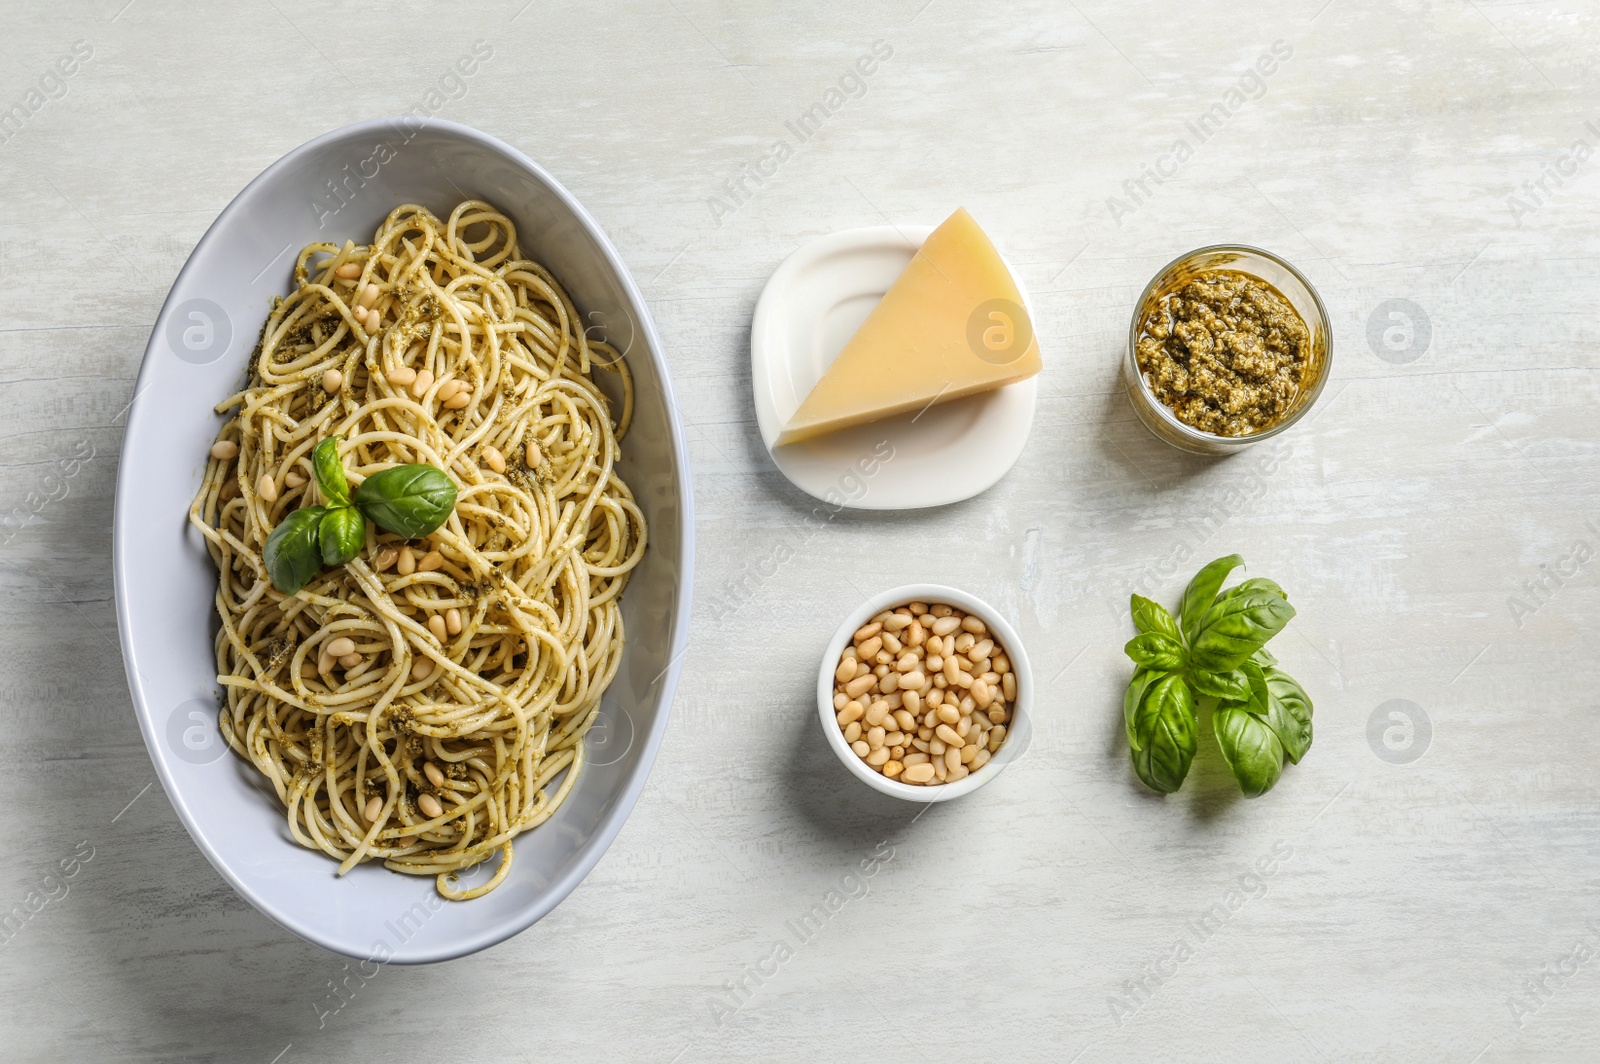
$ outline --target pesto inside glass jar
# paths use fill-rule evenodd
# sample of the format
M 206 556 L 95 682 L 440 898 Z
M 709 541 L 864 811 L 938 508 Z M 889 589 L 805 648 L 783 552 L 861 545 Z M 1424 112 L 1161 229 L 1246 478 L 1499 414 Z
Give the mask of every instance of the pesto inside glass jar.
M 1224 437 L 1248 437 L 1273 428 L 1296 410 L 1306 382 L 1313 376 L 1315 349 L 1312 332 L 1290 301 L 1270 283 L 1240 270 L 1216 268 L 1177 272 L 1143 304 L 1133 355 L 1149 392 L 1181 422 L 1201 432 Z

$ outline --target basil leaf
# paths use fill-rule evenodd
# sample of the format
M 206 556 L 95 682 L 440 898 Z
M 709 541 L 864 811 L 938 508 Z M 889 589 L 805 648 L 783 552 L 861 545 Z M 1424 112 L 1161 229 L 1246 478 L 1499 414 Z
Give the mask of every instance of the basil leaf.
M 313 469 L 323 496 L 329 507 L 346 507 L 350 505 L 348 483 L 336 448 L 341 436 L 335 435 L 324 439 L 315 446 L 312 456 Z
M 1197 694 L 1231 700 L 1243 700 L 1249 698 L 1250 690 L 1247 678 L 1243 671 L 1238 669 L 1215 673 L 1196 669 L 1190 671 L 1190 681 Z
M 1169 611 L 1158 603 L 1134 593 L 1130 601 L 1130 610 L 1133 622 L 1139 633 L 1158 633 L 1169 637 L 1174 640 L 1181 640 L 1179 627 Z
M 358 556 L 365 545 L 366 537 L 366 523 L 360 512 L 352 507 L 346 506 L 327 510 L 321 522 L 317 538 L 323 563 L 332 566 L 343 565 Z
M 1142 701 L 1145 691 L 1154 683 L 1160 680 L 1167 674 L 1161 671 L 1140 667 L 1135 670 L 1125 693 L 1124 706 L 1125 727 L 1131 747 L 1135 750 L 1143 749 L 1143 740 L 1136 733 L 1134 727 L 1135 711 Z
M 271 581 L 280 592 L 289 595 L 297 593 L 321 567 L 322 560 L 318 547 L 318 529 L 325 512 L 323 506 L 298 509 L 285 517 L 267 538 L 262 551 L 262 560 Z
M 354 504 L 376 525 L 394 534 L 408 538 L 416 538 L 430 534 L 446 522 L 454 507 L 457 494 L 453 481 L 440 469 L 427 464 L 412 464 L 386 469 L 363 481 L 353 495 Z
M 1279 660 L 1263 646 L 1256 651 L 1251 657 L 1250 660 L 1263 666 L 1276 666 Z
M 1137 775 L 1150 789 L 1163 793 L 1172 793 L 1180 788 L 1196 753 L 1198 729 L 1193 695 L 1181 676 L 1169 674 L 1147 688 L 1135 709 L 1131 731 L 1141 742 L 1132 751 L 1132 762 Z
M 1244 564 L 1241 555 L 1235 554 L 1214 561 L 1203 567 L 1190 582 L 1184 592 L 1180 607 L 1180 616 L 1183 636 L 1192 646 L 1204 614 L 1212 606 L 1225 579 L 1234 568 Z
M 1297 611 L 1280 595 L 1267 589 L 1253 589 L 1222 597 L 1205 613 L 1191 642 L 1193 664 L 1199 669 L 1210 672 L 1225 672 L 1239 667 L 1284 627 Z
M 1213 725 L 1219 747 L 1244 795 L 1253 798 L 1265 793 L 1275 785 L 1283 771 L 1284 750 L 1275 734 L 1262 718 L 1237 704 L 1218 707 L 1213 716 Z
M 1177 639 L 1155 632 L 1148 632 L 1135 637 L 1125 645 L 1125 653 L 1138 665 L 1166 671 L 1173 671 L 1183 668 L 1187 662 L 1187 651 Z
M 1297 764 L 1312 744 L 1312 703 L 1302 686 L 1287 674 L 1275 668 L 1263 668 L 1248 664 L 1244 668 L 1247 673 L 1252 673 L 1251 682 L 1252 693 L 1247 709 L 1262 719 L 1276 736 L 1290 762 Z

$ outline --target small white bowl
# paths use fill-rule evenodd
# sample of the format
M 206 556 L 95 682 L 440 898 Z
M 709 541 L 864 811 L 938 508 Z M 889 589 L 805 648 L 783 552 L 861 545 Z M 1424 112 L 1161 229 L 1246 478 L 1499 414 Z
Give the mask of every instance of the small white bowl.
M 1020 636 L 998 612 L 981 599 L 955 588 L 931 584 L 914 584 L 887 590 L 867 600 L 846 617 L 830 641 L 822 660 L 818 677 L 818 713 L 827 741 L 846 768 L 861 781 L 881 793 L 909 801 L 925 803 L 947 801 L 964 796 L 992 781 L 1009 763 L 1023 755 L 1031 741 L 1032 673 Z M 932 786 L 918 786 L 894 781 L 864 763 L 844 740 L 833 704 L 835 673 L 842 654 L 853 633 L 880 612 L 914 601 L 949 604 L 981 618 L 1004 649 L 1017 680 L 1017 696 L 1012 705 L 1013 718 L 1001 747 L 983 768 L 956 782 Z

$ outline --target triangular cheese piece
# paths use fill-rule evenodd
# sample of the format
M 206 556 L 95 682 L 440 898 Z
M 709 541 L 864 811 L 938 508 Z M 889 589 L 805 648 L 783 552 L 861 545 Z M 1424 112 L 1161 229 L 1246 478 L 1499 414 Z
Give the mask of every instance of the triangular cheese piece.
M 928 236 L 926 241 L 787 423 L 776 441 L 781 445 L 997 388 L 1036 375 L 1042 367 L 1036 337 L 1016 284 L 992 242 L 965 209 L 959 209 Z

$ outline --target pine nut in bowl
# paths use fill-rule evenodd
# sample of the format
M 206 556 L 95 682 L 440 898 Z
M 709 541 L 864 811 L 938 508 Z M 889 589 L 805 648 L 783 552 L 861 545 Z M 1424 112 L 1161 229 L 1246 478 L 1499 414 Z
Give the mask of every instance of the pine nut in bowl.
M 904 800 L 927 803 L 956 799 L 992 781 L 1007 764 L 1024 754 L 1031 740 L 1032 673 L 1020 636 L 997 611 L 977 597 L 949 586 L 918 584 L 891 589 L 874 596 L 845 617 L 824 654 L 818 677 L 818 714 L 829 745 L 851 773 L 877 791 Z

